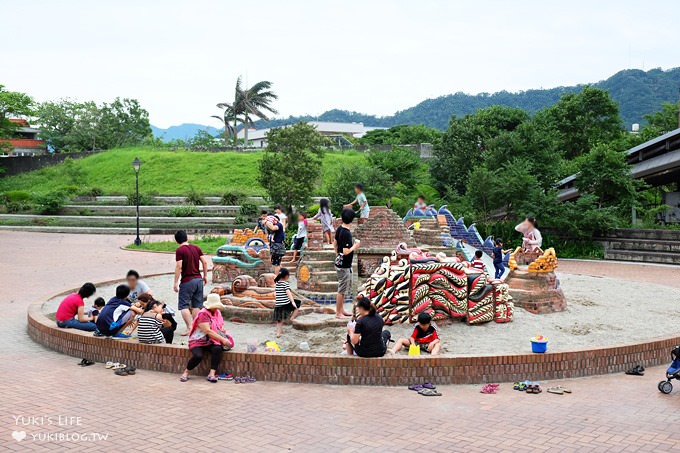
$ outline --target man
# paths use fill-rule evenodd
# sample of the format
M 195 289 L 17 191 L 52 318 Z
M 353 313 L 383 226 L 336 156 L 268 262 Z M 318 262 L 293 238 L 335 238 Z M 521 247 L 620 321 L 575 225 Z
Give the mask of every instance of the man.
M 207 273 L 208 265 L 207 260 L 200 248 L 188 242 L 187 234 L 184 230 L 180 230 L 175 235 L 175 239 L 179 246 L 176 250 L 175 257 L 176 261 L 173 290 L 178 293 L 178 308 L 186 325 L 186 331 L 180 335 L 187 336 L 191 328 L 193 319 L 203 305 L 203 292 L 204 284 L 207 284 Z M 201 275 L 201 265 L 202 267 L 202 278 Z
M 285 241 L 285 227 L 281 220 L 280 220 L 277 215 L 271 217 L 277 221 L 266 221 L 265 227 L 272 232 L 270 240 L 270 248 L 271 262 L 274 267 L 274 273 L 278 275 L 281 265 L 281 261 L 286 252 Z
M 110 299 L 100 312 L 97 318 L 96 325 L 97 329 L 95 336 L 105 336 L 117 338 L 129 338 L 129 335 L 123 334 L 122 332 L 128 324 L 134 320 L 135 314 L 143 314 L 143 308 L 131 304 L 128 298 L 130 290 L 126 285 L 119 285 L 116 289 L 116 296 Z
M 129 270 L 126 276 L 126 280 L 127 284 L 130 289 L 130 293 L 128 299 L 130 302 L 135 303 L 138 301 L 140 295 L 145 294 L 152 294 L 149 287 L 145 282 L 141 280 L 138 272 L 134 270 Z
M 287 215 L 283 212 L 280 204 L 275 205 L 275 214 L 279 219 L 281 222 L 283 226 L 283 227 L 284 232 L 287 228 Z
M 338 281 L 338 289 L 336 299 L 336 317 L 342 319 L 351 316 L 351 313 L 347 313 L 344 308 L 345 298 L 352 296 L 352 264 L 354 251 L 359 248 L 360 242 L 358 239 L 354 244 L 350 228 L 351 224 L 355 216 L 353 209 L 346 208 L 341 212 L 342 225 L 336 230 L 334 244 L 337 255 L 335 263 Z
M 84 304 L 84 300 L 94 295 L 96 291 L 94 284 L 90 283 L 85 283 L 78 291 L 65 297 L 60 304 L 56 313 L 56 322 L 59 328 L 74 328 L 79 330 L 90 331 L 97 330 L 94 322 L 95 316 L 85 313 Z
M 358 182 L 355 186 L 355 191 L 356 197 L 354 201 L 343 206 L 344 209 L 351 208 L 354 204 L 358 204 L 359 209 L 360 213 L 359 224 L 363 224 L 368 220 L 370 213 L 370 208 L 368 204 L 367 199 L 363 191 L 363 185 Z

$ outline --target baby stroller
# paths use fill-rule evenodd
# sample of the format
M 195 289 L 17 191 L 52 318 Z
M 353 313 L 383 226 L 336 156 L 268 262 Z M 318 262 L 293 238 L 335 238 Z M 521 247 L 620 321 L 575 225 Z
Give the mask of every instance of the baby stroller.
M 680 380 L 680 345 L 674 348 L 671 352 L 671 357 L 673 361 L 669 367 L 666 372 L 666 381 L 659 381 L 658 387 L 659 391 L 665 394 L 669 394 L 673 391 L 673 386 L 670 380 L 676 379 Z

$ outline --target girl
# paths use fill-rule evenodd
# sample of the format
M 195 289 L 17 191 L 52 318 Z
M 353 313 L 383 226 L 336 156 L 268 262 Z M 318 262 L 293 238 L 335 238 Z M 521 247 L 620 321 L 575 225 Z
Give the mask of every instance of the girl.
M 160 302 L 155 300 L 148 303 L 146 307 L 146 311 L 142 314 L 138 321 L 138 339 L 140 343 L 165 343 L 165 339 L 161 329 L 163 326 L 163 304 Z
M 527 217 L 524 221 L 515 227 L 515 230 L 523 234 L 523 249 L 526 251 L 532 251 L 536 248 L 542 248 L 542 236 L 538 228 L 538 221 L 533 217 Z
M 318 213 L 313 217 L 313 221 L 314 220 L 320 219 L 322 225 L 322 229 L 324 237 L 326 244 L 333 244 L 333 234 L 335 231 L 333 224 L 333 216 L 331 211 L 329 207 L 329 200 L 324 198 L 320 200 L 320 207 Z
M 291 322 L 297 316 L 298 310 L 300 307 L 300 302 L 296 302 L 290 287 L 289 278 L 290 274 L 288 268 L 281 268 L 281 269 L 275 279 L 275 287 L 276 301 L 274 311 L 274 320 L 277 324 L 276 337 L 280 338 L 282 334 L 283 320 L 290 318 Z
M 287 262 L 292 263 L 296 261 L 298 254 L 301 250 L 307 237 L 307 216 L 305 212 L 300 212 L 299 215 L 298 225 L 298 229 L 293 243 L 293 257 Z

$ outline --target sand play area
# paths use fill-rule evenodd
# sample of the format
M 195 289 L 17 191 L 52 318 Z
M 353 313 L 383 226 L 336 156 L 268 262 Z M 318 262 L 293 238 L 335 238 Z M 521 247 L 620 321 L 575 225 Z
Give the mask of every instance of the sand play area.
M 442 355 L 486 355 L 524 353 L 531 351 L 529 338 L 539 333 L 549 338 L 549 350 L 554 352 L 640 342 L 655 338 L 680 334 L 680 289 L 647 283 L 634 282 L 617 279 L 558 273 L 567 301 L 567 311 L 551 314 L 535 315 L 516 307 L 514 321 L 506 324 L 489 323 L 470 327 L 461 321 L 438 326 L 443 343 Z M 286 325 L 283 337 L 276 341 L 285 352 L 300 352 L 300 342 L 308 342 L 311 353 L 340 353 L 345 331 L 343 327 L 327 328 L 314 331 L 300 331 Z M 252 324 L 231 322 L 227 319 L 225 324 L 236 340 L 236 350 L 245 350 L 247 340 L 254 340 L 263 345 L 266 340 L 276 339 L 274 324 Z M 172 289 L 172 275 L 143 279 L 151 288 L 156 298 L 176 307 L 177 298 Z M 387 327 L 395 338 L 410 335 L 414 326 L 406 324 Z M 115 293 L 115 284 L 98 287 L 97 295 L 109 299 Z M 61 297 L 48 301 L 44 306 L 44 312 L 53 316 Z M 179 325 L 174 342 L 179 344 L 186 341 L 186 337 L 180 337 L 184 325 L 179 312 L 176 318 Z M 312 314 L 306 316 L 323 317 L 328 315 Z

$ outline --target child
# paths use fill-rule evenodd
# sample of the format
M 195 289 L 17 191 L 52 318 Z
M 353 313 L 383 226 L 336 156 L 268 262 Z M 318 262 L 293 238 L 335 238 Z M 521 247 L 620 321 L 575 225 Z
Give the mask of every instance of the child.
M 280 204 L 275 205 L 275 214 L 279 219 L 283 226 L 283 227 L 284 232 L 287 228 L 287 215 L 283 212 Z
M 315 220 L 319 219 L 321 222 L 323 235 L 325 240 L 326 244 L 333 244 L 333 234 L 335 231 L 333 224 L 333 216 L 329 207 L 329 200 L 325 198 L 320 200 L 320 207 L 318 213 L 312 218 Z
M 424 195 L 420 195 L 417 197 L 417 201 L 414 205 L 413 209 L 415 210 L 419 209 L 422 210 L 423 210 L 428 207 L 427 206 L 425 202 L 425 198 Z
M 344 208 L 351 208 L 354 204 L 358 205 L 360 213 L 358 223 L 361 224 L 365 223 L 368 219 L 370 214 L 370 207 L 368 204 L 366 196 L 363 191 L 363 185 L 358 182 L 355 186 L 355 191 L 356 197 L 354 201 L 344 206 Z
M 397 341 L 394 347 L 391 351 L 393 354 L 398 352 L 405 346 L 416 345 L 420 347 L 421 352 L 429 353 L 432 355 L 439 355 L 441 347 L 441 343 L 438 334 L 437 327 L 432 321 L 431 317 L 428 313 L 422 312 L 418 315 L 418 322 L 410 338 L 402 338 Z
M 483 253 L 480 249 L 475 252 L 475 257 L 471 263 L 471 267 L 474 268 L 478 269 L 486 273 L 487 273 L 486 265 L 484 263 L 482 259 Z
M 503 262 L 503 254 L 508 251 L 502 249 L 503 242 L 501 237 L 495 240 L 495 246 L 492 254 L 495 271 L 495 279 L 500 279 L 505 272 L 505 268 Z
M 275 287 L 276 301 L 274 311 L 274 320 L 277 324 L 276 337 L 280 338 L 282 334 L 283 320 L 290 318 L 291 322 L 296 316 L 300 307 L 300 302 L 296 302 L 293 296 L 289 281 L 288 282 L 290 274 L 287 268 L 281 268 L 275 279 Z
M 88 309 L 86 313 L 88 316 L 92 316 L 93 320 L 93 322 L 96 322 L 97 317 L 102 308 L 104 307 L 106 303 L 104 298 L 103 297 L 99 297 L 94 300 L 93 305 L 92 307 Z
M 148 303 L 145 311 L 138 320 L 138 339 L 140 343 L 154 344 L 157 343 L 165 343 L 165 338 L 161 330 L 164 324 L 163 321 L 163 304 L 160 302 L 155 300 Z
M 257 221 L 257 224 L 254 230 L 255 233 L 261 230 L 266 232 L 266 230 L 265 225 L 268 214 L 268 212 L 264 210 L 261 213 L 260 217 Z
M 300 212 L 299 215 L 298 226 L 298 230 L 294 239 L 293 248 L 294 253 L 292 259 L 287 262 L 292 263 L 296 261 L 299 251 L 301 254 L 301 250 L 307 237 L 307 216 L 305 212 Z

